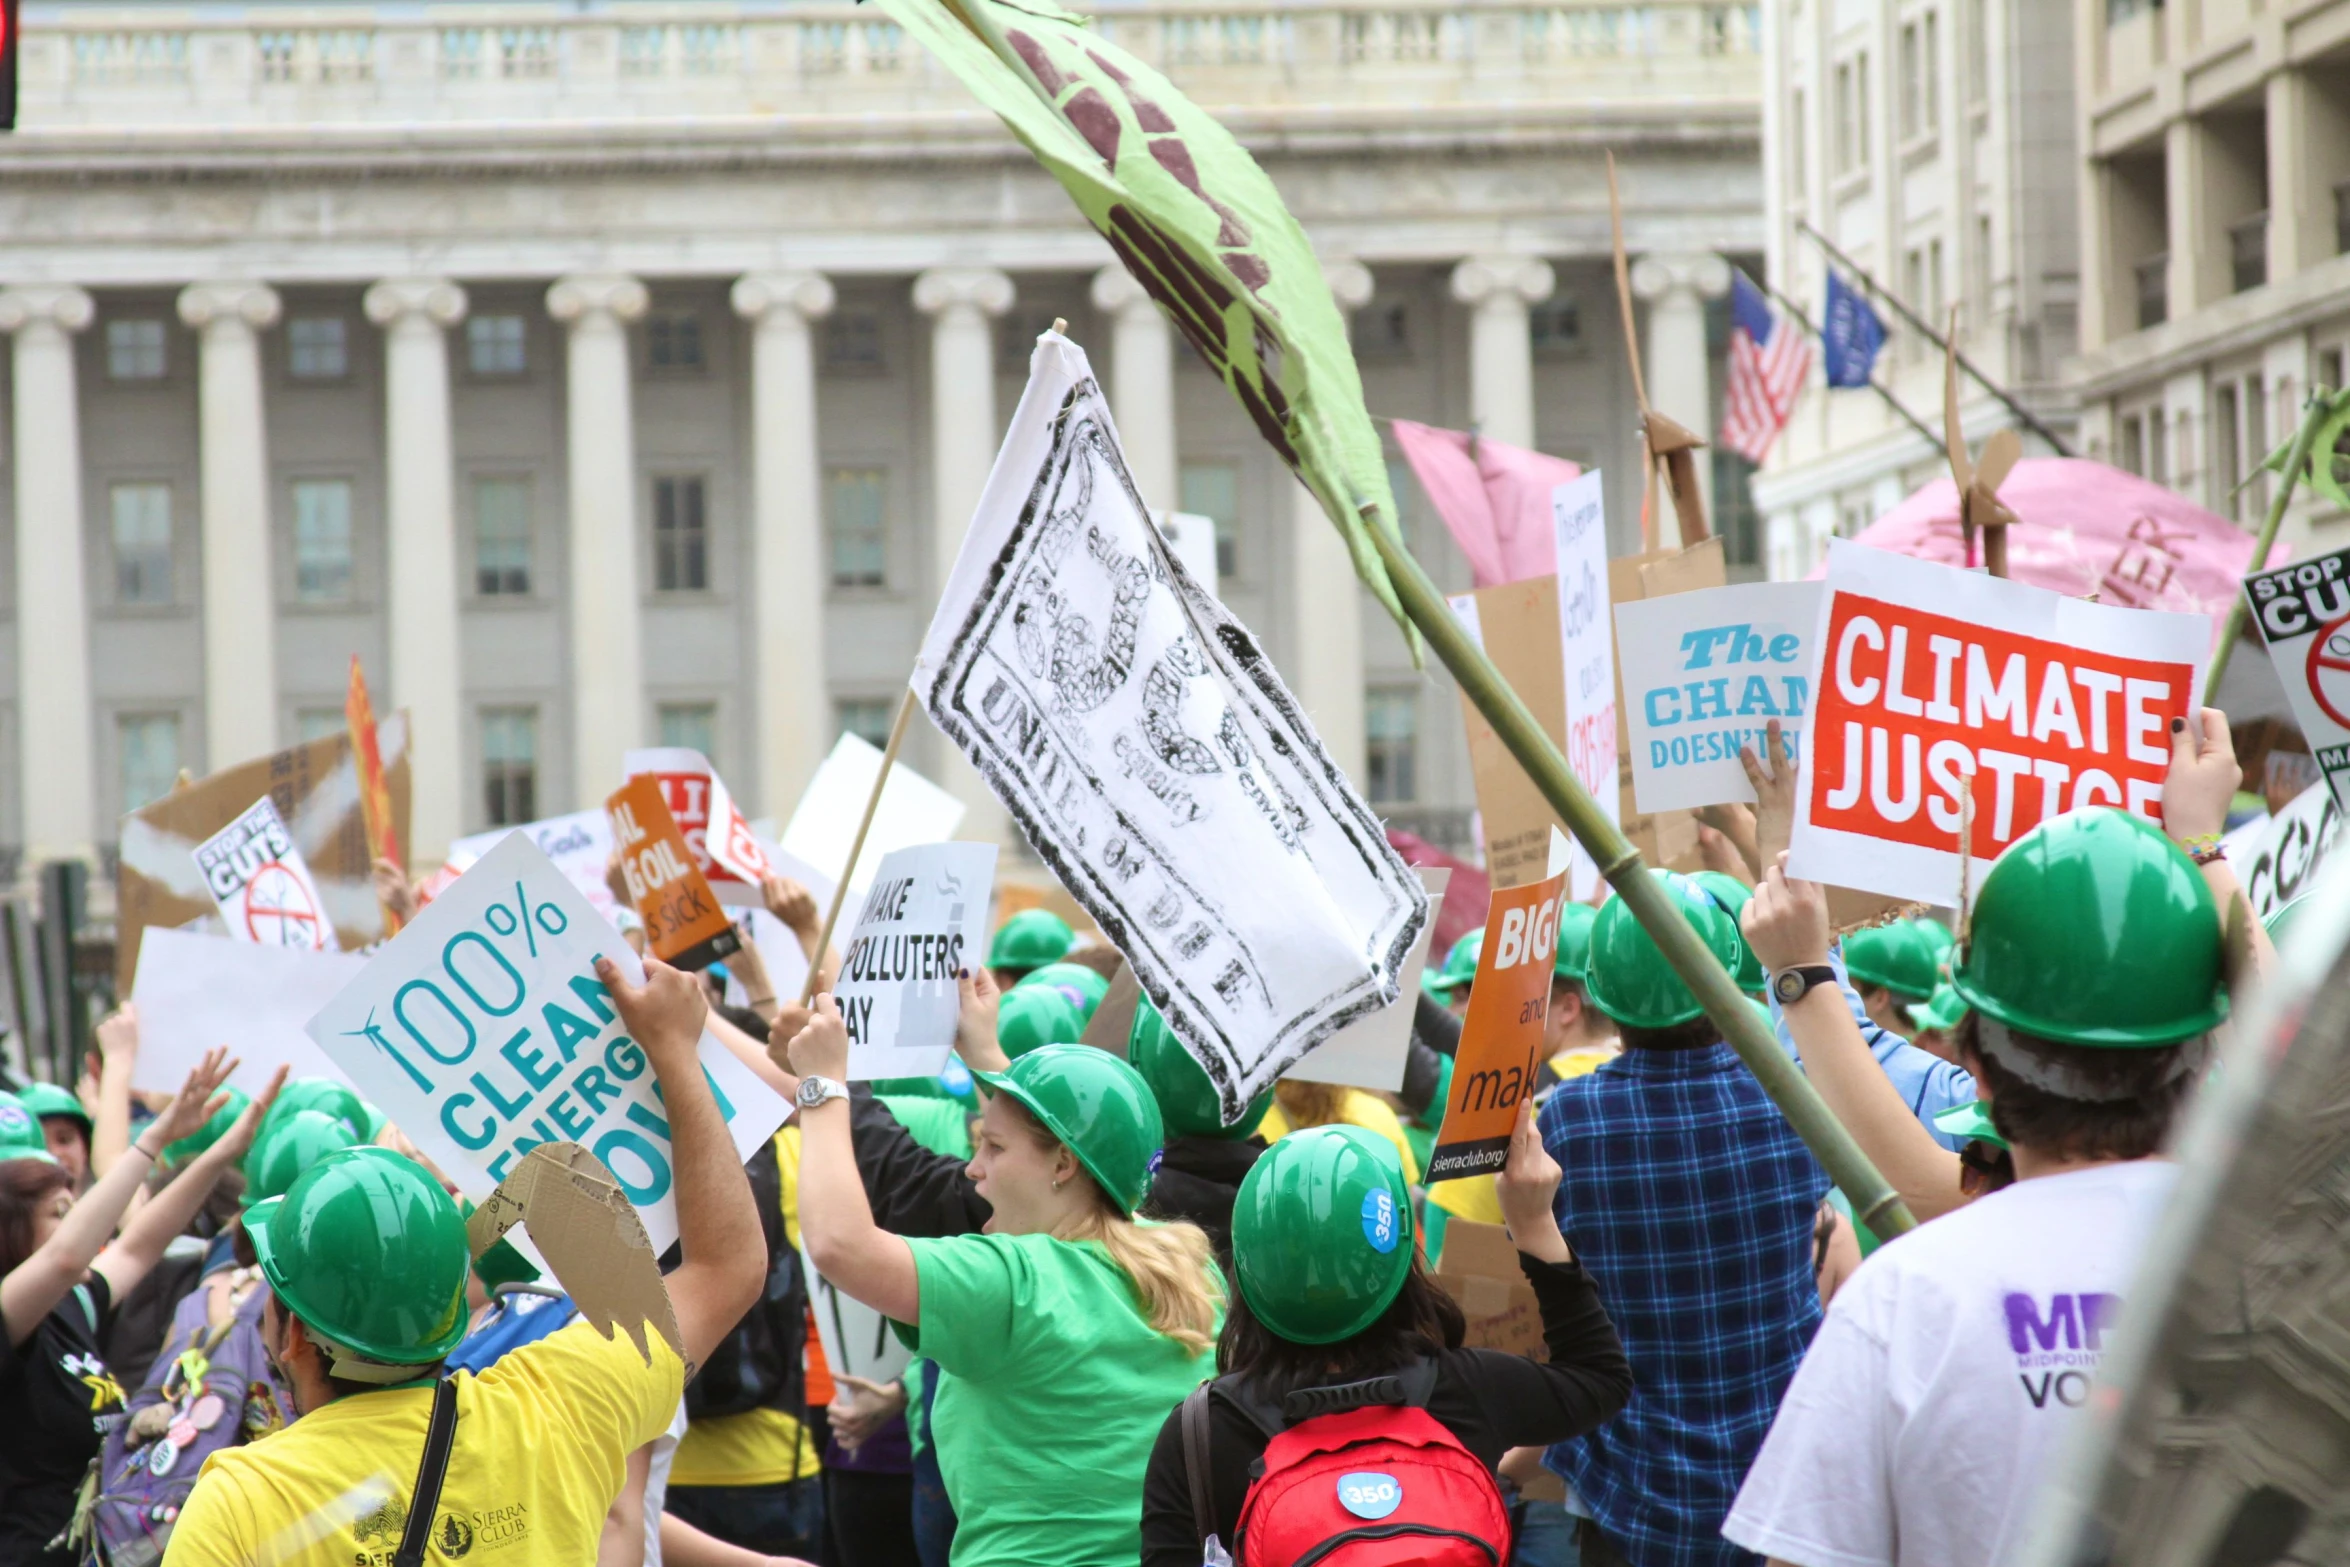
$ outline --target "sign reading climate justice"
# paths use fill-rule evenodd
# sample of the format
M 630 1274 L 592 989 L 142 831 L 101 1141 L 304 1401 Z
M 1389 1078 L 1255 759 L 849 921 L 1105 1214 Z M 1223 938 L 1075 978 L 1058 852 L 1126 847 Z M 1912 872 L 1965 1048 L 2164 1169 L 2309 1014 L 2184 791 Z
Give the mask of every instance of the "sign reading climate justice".
M 2194 704 L 2212 634 L 2208 616 L 2096 605 L 2027 585 L 1833 540 L 1814 644 L 1820 655 L 1810 753 L 1800 782 L 1790 870 L 1805 879 L 1948 905 L 1959 899 L 1962 802 L 1973 792 L 1972 858 L 1983 865 L 2041 821 L 2065 811 L 2108 805 L 2156 818 L 2169 756 L 2169 724 Z
M 677 1237 L 670 1127 L 646 1056 L 626 1032 L 593 965 L 607 954 L 635 984 L 643 970 L 632 950 L 527 837 L 509 836 L 421 912 L 307 1025 L 310 1036 L 467 1195 L 482 1201 L 534 1145 L 578 1141 L 604 1163 L 640 1211 L 656 1254 Z M 710 1035 L 703 1034 L 701 1064 L 735 1146 L 746 1160 L 783 1123 L 789 1107 Z
M 1811 582 L 1741 584 L 1624 602 L 1616 606 L 1616 631 L 1623 662 L 1635 795 L 1641 811 L 1652 812 L 1755 800 L 1739 757 L 1742 748 L 1762 757 L 1768 746 L 1767 725 L 1775 718 L 1782 726 L 1782 760 L 1800 765 L 1809 716 L 1813 663 L 1811 644 L 1822 585 Z
M 2244 577 L 2243 589 L 2300 727 L 2337 804 L 2350 804 L 2350 548 Z
M 957 973 L 984 951 L 988 904 L 997 854 L 993 844 L 954 842 L 901 848 L 883 858 L 847 941 L 835 993 L 851 1038 L 850 1079 L 932 1076 L 944 1068 L 953 1043 L 959 1012 Z
M 219 908 L 233 938 L 267 945 L 321 951 L 337 947 L 334 930 L 317 885 L 271 797 L 264 795 L 221 831 L 194 848 L 196 865 Z

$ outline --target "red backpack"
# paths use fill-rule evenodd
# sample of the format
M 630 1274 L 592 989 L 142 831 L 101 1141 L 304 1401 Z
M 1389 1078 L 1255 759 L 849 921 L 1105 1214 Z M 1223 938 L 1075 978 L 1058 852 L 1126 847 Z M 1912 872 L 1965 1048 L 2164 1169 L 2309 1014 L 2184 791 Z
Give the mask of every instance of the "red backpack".
M 1492 1473 L 1423 1407 L 1434 1382 L 1432 1361 L 1410 1372 L 1337 1387 L 1292 1392 L 1275 1418 L 1227 1388 L 1226 1394 L 1271 1435 L 1242 1508 L 1236 1543 L 1240 1567 L 1501 1567 L 1511 1555 L 1510 1515 Z M 1201 1385 L 1183 1405 L 1182 1425 L 1197 1524 L 1204 1542 L 1216 1526 L 1208 1502 L 1208 1384 Z

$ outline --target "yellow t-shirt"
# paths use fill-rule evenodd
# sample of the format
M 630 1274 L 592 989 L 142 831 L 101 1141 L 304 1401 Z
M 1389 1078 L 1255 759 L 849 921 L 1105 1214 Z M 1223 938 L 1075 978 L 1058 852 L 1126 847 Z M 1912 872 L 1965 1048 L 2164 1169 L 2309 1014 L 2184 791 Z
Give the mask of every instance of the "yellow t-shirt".
M 1427 1187 L 1428 1200 L 1451 1215 L 1474 1222 L 1498 1225 L 1505 1222 L 1499 1203 L 1494 1176 L 1489 1173 L 1441 1181 Z
M 1339 1120 L 1373 1132 L 1392 1142 L 1399 1154 L 1408 1184 L 1418 1184 L 1420 1177 L 1418 1164 L 1404 1135 L 1401 1122 L 1386 1102 L 1365 1091 L 1349 1088 L 1342 1103 Z M 1278 1102 L 1270 1105 L 1257 1131 L 1269 1145 L 1292 1130 Z
M 459 1417 L 427 1560 L 477 1567 L 571 1567 L 594 1560 L 607 1511 L 621 1487 L 626 1457 L 667 1430 L 682 1393 L 682 1364 L 667 1343 L 649 1329 L 650 1365 L 625 1333 L 608 1340 L 584 1320 L 504 1356 L 488 1372 L 456 1376 Z M 169 1540 L 168 1567 L 388 1567 L 400 1543 L 434 1397 L 428 1384 L 339 1398 L 260 1441 L 209 1457 Z

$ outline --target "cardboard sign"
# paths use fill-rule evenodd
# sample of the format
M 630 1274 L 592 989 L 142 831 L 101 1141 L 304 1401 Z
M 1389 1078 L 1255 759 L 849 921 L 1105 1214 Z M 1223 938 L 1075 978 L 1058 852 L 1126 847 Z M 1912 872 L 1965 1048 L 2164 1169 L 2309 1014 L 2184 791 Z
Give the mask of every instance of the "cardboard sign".
M 656 957 L 675 966 L 699 970 L 739 949 L 740 938 L 695 863 L 691 851 L 670 815 L 657 782 L 650 775 L 634 777 L 605 802 L 622 873 L 633 906 L 645 924 L 648 945 Z
M 1144 996 L 1132 969 L 1121 960 L 1102 999 L 1081 1031 L 1079 1042 L 1108 1052 L 1122 1059 L 1128 1059 L 1132 1028 Z
M 1372 1016 L 1347 1026 L 1304 1057 L 1284 1075 L 1287 1079 L 1343 1085 L 1390 1093 L 1401 1090 L 1408 1060 L 1411 1035 L 1423 976 L 1437 924 L 1433 919 L 1426 923 L 1405 965 L 1403 991 L 1396 1001 Z M 1433 907 L 1443 900 L 1453 874 L 1447 867 L 1414 866 Z
M 957 972 L 978 961 L 985 951 L 989 894 L 997 856 L 995 844 L 943 843 L 900 849 L 886 856 L 849 932 L 835 994 L 852 1039 L 847 1075 L 853 1080 L 934 1076 L 944 1067 L 953 1044 L 959 1012 Z
M 880 768 L 882 750 L 845 731 L 809 782 L 779 842 L 783 851 L 809 866 L 825 880 L 820 899 L 845 875 L 851 900 L 863 898 L 884 855 L 900 848 L 952 839 L 968 810 L 962 801 L 914 771 L 902 754 L 893 764 L 855 868 L 844 864 Z
M 196 865 L 219 908 L 232 938 L 262 945 L 321 951 L 335 947 L 335 937 L 320 891 L 273 801 L 265 794 L 233 821 L 194 850 Z
M 619 907 L 606 880 L 613 844 L 610 819 L 602 809 L 586 810 L 512 827 L 499 828 L 455 840 L 448 849 L 446 869 L 454 880 L 510 835 L 525 836 L 557 866 L 574 888 L 609 921 Z M 434 896 L 446 888 L 435 888 Z
M 1647 813 L 1756 799 L 1738 756 L 1742 748 L 1764 755 L 1769 721 L 1781 722 L 1784 760 L 1800 764 L 1811 703 L 1812 651 L 1821 586 L 1807 582 L 1741 584 L 1630 602 L 1615 608 L 1616 637 L 1624 662 L 1630 761 L 1638 806 Z
M 763 848 L 720 777 L 702 753 L 688 748 L 655 748 L 626 752 L 623 763 L 627 776 L 651 775 L 658 783 L 666 806 L 694 857 L 694 864 L 711 886 L 720 903 L 757 908 L 763 902 L 759 884 L 772 868 Z
M 2350 549 L 2343 549 L 2284 567 L 2245 575 L 2242 587 L 2299 726 L 2337 803 L 2350 803 Z
M 1556 560 L 1556 595 L 1567 730 L 1565 756 L 1580 782 L 1611 823 L 1617 821 L 1619 733 L 1614 641 L 1610 623 L 1609 568 L 1601 472 L 1591 470 L 1552 491 Z M 1579 900 L 1593 895 L 1601 884 L 1596 864 L 1578 840 L 1572 845 L 1571 894 Z
M 641 1214 L 656 1255 L 677 1237 L 670 1128 L 647 1057 L 626 1034 L 593 962 L 608 955 L 634 984 L 644 972 L 634 953 L 526 837 L 514 834 L 497 846 L 388 944 L 308 1025 L 309 1037 L 468 1195 L 482 1201 L 540 1143 L 576 1141 L 595 1155 Z M 737 1151 L 746 1161 L 782 1123 L 789 1106 L 707 1033 L 700 1045 L 700 1060 Z
M 121 823 L 117 880 L 116 975 L 118 990 L 127 992 L 135 980 L 141 935 L 149 927 L 179 927 L 218 916 L 218 906 L 193 860 L 194 847 L 238 818 L 260 795 L 269 794 L 311 871 L 341 947 L 354 950 L 383 935 L 383 912 L 373 886 L 357 765 L 348 734 L 340 733 L 222 770 L 129 814 Z M 410 783 L 405 714 L 391 714 L 378 720 L 378 739 L 390 794 L 392 828 L 400 841 L 407 842 Z
M 2155 818 L 2169 760 L 2169 722 L 2196 704 L 2211 633 L 2208 616 L 2101 606 L 2002 579 L 1836 541 L 1832 541 L 1814 647 L 1820 655 L 1809 756 L 1800 780 L 1790 870 L 1808 879 L 1949 906 L 1959 902 L 1961 804 L 1973 780 L 1972 858 L 1980 868 L 2045 818 L 2090 806 L 2115 806 Z
M 611 1172 L 585 1148 L 573 1142 L 549 1142 L 535 1146 L 466 1221 L 469 1252 L 477 1259 L 518 1224 L 582 1316 L 609 1339 L 616 1330 L 627 1334 L 649 1366 L 651 1359 L 648 1328 L 683 1358 L 684 1344 L 650 1239 L 641 1218 Z
M 1537 1298 L 1518 1265 L 1516 1249 L 1504 1227 L 1453 1217 L 1447 1221 L 1436 1276 L 1437 1282 L 1461 1307 L 1467 1322 L 1463 1347 L 1492 1349 L 1546 1362 L 1548 1353 Z
M 1448 602 L 1464 630 L 1485 652 L 1563 755 L 1567 747 L 1565 672 L 1556 629 L 1560 621 L 1556 577 L 1541 577 L 1503 584 L 1452 597 Z M 1460 698 L 1484 843 L 1487 875 L 1493 888 L 1514 887 L 1540 880 L 1547 874 L 1550 836 L 1564 825 L 1481 711 L 1464 693 Z
M 1563 834 L 1553 846 L 1553 874 L 1538 883 L 1494 891 L 1457 1053 L 1454 1074 L 1438 1143 L 1432 1148 L 1424 1178 L 1427 1183 L 1498 1170 L 1504 1165 L 1520 1102 L 1533 1095 L 1543 1054 L 1544 1029 L 1555 957 L 1558 911 L 1567 891 L 1566 848 Z
M 262 945 L 195 930 L 162 928 L 145 933 L 131 995 L 139 1014 L 139 1046 L 130 1083 L 134 1089 L 174 1093 L 208 1050 L 226 1045 L 240 1063 L 230 1083 L 257 1093 L 278 1065 L 286 1065 L 295 1077 L 344 1077 L 306 1032 L 307 1021 L 366 968 L 366 959 L 356 954 Z
M 2320 872 L 2329 861 L 2340 833 L 2341 813 L 2328 787 L 2314 786 L 2304 790 L 2273 817 L 2258 820 L 2230 835 L 2223 845 L 2230 863 L 2235 868 L 2254 917 L 2265 921 L 2280 909 L 2309 893 L 2317 884 Z

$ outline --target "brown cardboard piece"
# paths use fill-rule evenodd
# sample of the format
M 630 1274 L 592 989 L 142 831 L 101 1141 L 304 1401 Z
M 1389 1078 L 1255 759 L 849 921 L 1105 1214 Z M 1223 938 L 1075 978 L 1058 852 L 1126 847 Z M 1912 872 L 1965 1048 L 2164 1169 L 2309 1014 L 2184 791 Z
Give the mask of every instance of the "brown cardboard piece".
M 1475 591 L 1480 634 L 1487 655 L 1563 755 L 1566 747 L 1566 704 L 1556 579 L 1547 575 Z M 1545 879 L 1551 827 L 1567 830 L 1485 717 L 1463 693 L 1461 700 L 1491 888 L 1498 891 Z
M 1518 1266 L 1516 1250 L 1503 1227 L 1451 1217 L 1446 1226 L 1436 1280 L 1460 1306 L 1467 1320 L 1465 1347 L 1495 1349 L 1546 1362 L 1547 1351 L 1537 1299 Z
M 609 1339 L 616 1328 L 626 1333 L 649 1365 L 651 1358 L 645 1331 L 649 1324 L 682 1360 L 684 1349 L 675 1314 L 641 1218 L 604 1165 L 576 1142 L 538 1144 L 467 1221 L 469 1247 L 477 1258 L 517 1223 L 526 1226 L 531 1241 L 583 1316 Z M 688 1363 L 684 1374 L 689 1381 L 698 1368 Z
M 373 891 L 355 756 L 346 731 L 220 770 L 131 813 L 123 822 L 117 880 L 117 978 L 120 994 L 130 994 L 144 929 L 181 927 L 220 911 L 194 865 L 193 851 L 267 794 L 288 824 L 320 890 L 343 950 L 356 949 L 383 936 L 382 911 Z M 411 790 L 406 713 L 379 721 L 396 841 L 408 844 Z
M 1127 1059 L 1131 1028 L 1142 998 L 1139 983 L 1130 967 L 1122 960 L 1102 999 L 1080 1035 L 1079 1043 L 1101 1049 L 1121 1059 Z

